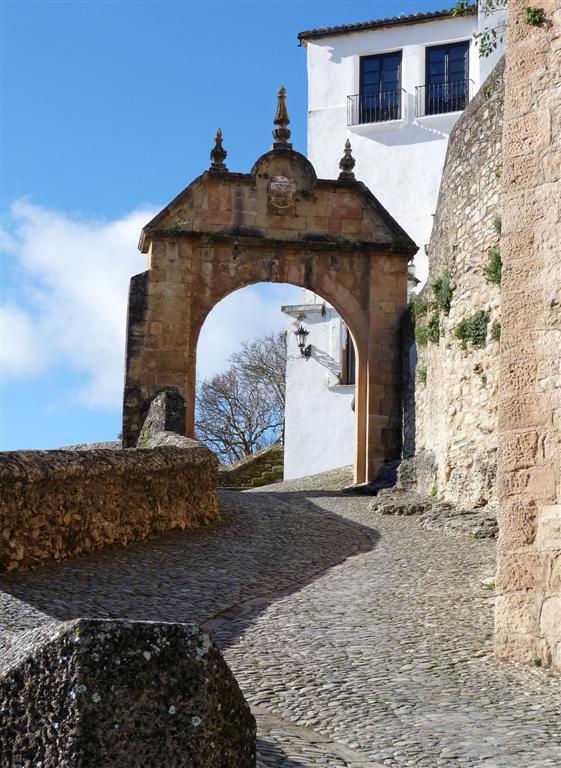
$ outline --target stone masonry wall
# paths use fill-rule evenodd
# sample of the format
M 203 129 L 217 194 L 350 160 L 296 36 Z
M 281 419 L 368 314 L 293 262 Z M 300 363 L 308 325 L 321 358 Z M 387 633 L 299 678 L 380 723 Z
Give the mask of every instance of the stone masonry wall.
M 283 477 L 284 449 L 281 444 L 275 444 L 266 447 L 258 452 L 239 461 L 234 464 L 220 466 L 218 473 L 220 487 L 241 488 L 250 488 L 280 481 Z
M 501 144 L 503 97 L 503 62 L 497 66 L 458 121 L 450 138 L 429 251 L 429 279 L 415 304 L 417 315 L 414 330 L 418 339 L 414 391 L 410 375 L 405 394 L 406 413 L 404 441 L 407 455 L 417 454 L 415 462 L 422 471 L 416 472 L 417 482 L 433 482 L 434 486 L 417 489 L 422 493 L 436 492 L 445 499 L 470 509 L 494 503 L 497 435 L 497 396 L 500 308 L 500 287 L 485 276 L 490 252 L 498 243 L 500 222 Z M 480 346 L 456 337 L 457 326 L 477 313 L 484 326 Z M 411 335 L 404 351 L 406 365 L 414 369 L 415 359 Z M 438 292 L 432 288 L 439 280 L 444 283 Z M 445 295 L 448 276 L 451 294 Z
M 536 26 L 525 23 L 526 2 L 509 0 L 503 163 L 503 217 L 502 250 L 504 263 L 502 288 L 503 318 L 500 364 L 498 492 L 500 506 L 495 649 L 498 657 L 561 666 L 561 0 L 542 0 L 539 5 L 545 13 L 545 21 Z
M 176 529 L 195 528 L 219 519 L 217 496 L 217 460 L 210 450 L 196 442 L 175 435 L 175 446 L 156 447 L 149 450 L 23 451 L 0 453 L 0 571 L 11 571 L 17 568 L 32 568 L 66 559 L 114 544 L 122 545 Z

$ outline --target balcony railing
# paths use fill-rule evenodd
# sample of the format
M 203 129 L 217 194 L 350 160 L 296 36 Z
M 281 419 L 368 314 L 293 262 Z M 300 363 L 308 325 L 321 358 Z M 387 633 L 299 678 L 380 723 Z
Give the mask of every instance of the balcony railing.
M 348 126 L 371 123 L 377 123 L 394 120 L 400 120 L 402 116 L 402 106 L 404 89 L 353 95 L 347 97 L 347 122 Z
M 416 87 L 416 117 L 441 114 L 459 111 L 463 110 L 470 99 L 472 80 L 458 80 L 444 83 L 424 85 Z

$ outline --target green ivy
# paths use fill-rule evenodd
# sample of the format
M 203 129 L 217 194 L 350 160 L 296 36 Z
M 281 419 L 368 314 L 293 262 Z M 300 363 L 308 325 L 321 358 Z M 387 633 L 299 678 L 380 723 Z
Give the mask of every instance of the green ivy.
M 438 312 L 434 312 L 427 324 L 427 340 L 433 343 L 438 343 L 440 338 L 440 323 L 439 316 Z
M 438 310 L 442 310 L 447 315 L 449 314 L 452 296 L 451 279 L 449 271 L 447 270 L 432 284 L 432 288 L 435 299 L 435 305 Z
M 454 334 L 460 341 L 460 347 L 466 351 L 469 342 L 475 347 L 482 347 L 486 345 L 487 329 L 490 319 L 489 314 L 483 310 L 478 310 L 477 312 L 461 321 L 455 329 Z
M 545 20 L 545 12 L 543 8 L 531 7 L 526 7 L 524 11 L 523 18 L 523 22 L 531 26 L 539 26 L 543 24 Z
M 428 331 L 427 326 L 417 326 L 415 330 L 415 340 L 418 347 L 425 347 L 428 342 Z
M 501 238 L 502 228 L 502 220 L 500 216 L 495 216 L 493 222 L 493 226 L 497 235 L 497 237 Z
M 426 299 L 419 297 L 415 297 L 410 300 L 409 305 L 409 310 L 411 317 L 415 319 L 426 314 L 429 308 L 429 303 Z
M 495 320 L 491 326 L 491 328 L 490 332 L 492 340 L 499 340 L 501 335 L 501 323 Z
M 418 366 L 417 369 L 417 376 L 419 380 L 423 385 L 424 386 L 426 386 L 427 380 L 427 367 L 425 366 Z
M 488 262 L 484 269 L 485 276 L 488 281 L 495 284 L 500 285 L 502 273 L 502 261 L 499 248 L 497 245 L 488 250 Z

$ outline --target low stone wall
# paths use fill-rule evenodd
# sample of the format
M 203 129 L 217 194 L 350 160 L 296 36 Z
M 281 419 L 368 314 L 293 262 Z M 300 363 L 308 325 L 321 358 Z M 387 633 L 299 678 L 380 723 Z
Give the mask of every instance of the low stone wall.
M 82 619 L 57 625 L 50 624 L 26 631 L 0 661 L 0 766 L 54 768 L 142 768 L 187 765 L 199 768 L 251 768 L 255 767 L 256 723 L 233 675 L 212 640 L 195 625 Z
M 231 465 L 223 465 L 219 467 L 218 480 L 220 486 L 241 489 L 258 487 L 272 483 L 281 481 L 283 477 L 284 455 L 283 445 L 276 444 L 268 446 L 255 454 L 247 457 Z
M 175 435 L 173 445 L 149 449 L 71 451 L 67 450 L 0 452 L 0 571 L 11 571 L 17 568 L 34 568 L 48 563 L 60 561 L 114 544 L 122 545 L 178 529 L 195 528 L 219 519 L 217 496 L 217 460 L 210 450 L 195 441 Z

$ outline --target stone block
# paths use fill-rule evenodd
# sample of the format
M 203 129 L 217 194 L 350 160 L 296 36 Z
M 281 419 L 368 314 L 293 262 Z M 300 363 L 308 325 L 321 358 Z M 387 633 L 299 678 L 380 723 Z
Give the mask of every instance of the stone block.
M 556 469 L 552 464 L 534 466 L 527 469 L 513 470 L 501 470 L 498 479 L 498 494 L 500 499 L 507 499 L 514 496 L 518 501 L 537 504 L 551 502 L 556 499 Z
M 501 400 L 499 408 L 499 431 L 506 431 L 512 429 L 529 429 L 541 426 L 545 424 L 548 418 L 547 402 L 546 397 L 537 395 L 516 395 L 508 396 L 508 392 L 505 387 L 505 397 Z
M 556 645 L 561 641 L 561 596 L 554 596 L 544 600 L 541 612 L 540 623 L 540 628 L 541 632 L 545 637 L 551 646 Z
M 507 433 L 500 435 L 498 443 L 498 464 L 502 470 L 507 471 L 529 467 L 535 465 L 538 442 L 538 436 L 536 431 L 530 431 L 518 433 Z
M 539 635 L 540 613 L 542 602 L 541 597 L 532 593 L 520 592 L 515 592 L 495 596 L 495 626 L 497 633 L 506 632 L 516 634 Z
M 524 504 L 519 502 L 508 502 L 504 501 L 499 508 L 498 512 L 499 530 L 499 549 L 505 551 L 512 549 L 522 548 L 533 543 L 535 539 L 537 527 L 537 509 L 533 503 Z
M 521 81 L 526 82 L 537 74 L 547 69 L 547 59 L 546 52 L 542 46 L 538 46 L 526 44 L 513 46 L 509 53 L 507 75 L 513 82 Z M 514 135 L 516 136 L 519 131 L 518 127 Z M 507 98 L 506 105 L 510 102 Z
M 561 178 L 561 150 L 548 153 L 542 160 L 542 166 L 544 181 L 549 182 L 558 182 Z
M 0 763 L 4 766 L 40 766 L 47 768 L 155 768 L 161 766 L 189 766 L 193 768 L 255 768 L 255 721 L 233 676 L 211 638 L 194 625 L 81 619 L 56 626 L 47 633 L 43 631 L 26 632 L 12 657 L 3 659 L 0 681 Z
M 561 594 L 561 551 L 559 554 L 553 555 L 552 559 L 550 562 L 550 567 L 548 583 L 548 592 L 553 593 Z
M 503 551 L 498 559 L 496 579 L 497 594 L 525 590 L 544 591 L 547 580 L 547 559 L 534 552 L 525 552 L 509 553 Z
M 495 632 L 494 645 L 495 655 L 499 660 L 508 661 L 516 661 L 528 664 L 537 658 L 545 665 L 549 665 L 552 659 L 551 648 L 546 640 L 537 636 L 537 634 L 520 634 L 499 630 L 500 623 Z
M 537 518 L 537 527 L 536 546 L 539 551 L 552 550 L 557 550 L 561 551 L 561 504 L 551 504 L 539 507 Z

